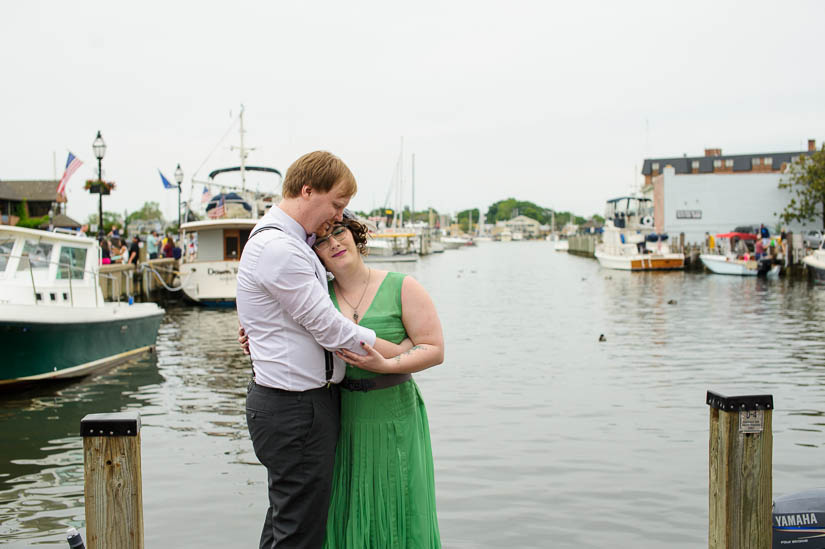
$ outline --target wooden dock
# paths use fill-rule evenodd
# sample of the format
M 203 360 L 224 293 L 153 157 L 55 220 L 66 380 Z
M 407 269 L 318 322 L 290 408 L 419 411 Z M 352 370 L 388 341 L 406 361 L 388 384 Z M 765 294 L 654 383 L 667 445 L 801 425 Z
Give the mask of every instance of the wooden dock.
M 178 260 L 170 258 L 163 258 L 141 262 L 137 266 L 129 264 L 117 264 L 101 265 L 99 273 L 99 281 L 104 300 L 109 301 L 128 300 L 129 297 L 138 297 L 144 300 L 150 300 L 160 292 L 165 291 L 164 285 L 171 287 L 178 272 Z

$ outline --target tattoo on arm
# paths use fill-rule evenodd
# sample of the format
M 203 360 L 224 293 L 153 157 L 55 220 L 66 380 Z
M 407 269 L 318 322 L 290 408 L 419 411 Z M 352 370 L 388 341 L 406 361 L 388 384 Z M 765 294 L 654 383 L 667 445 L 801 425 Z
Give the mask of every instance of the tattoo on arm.
M 396 356 L 395 358 L 396 364 L 399 364 L 401 360 L 402 356 L 408 355 L 419 349 L 424 349 L 428 346 L 424 345 L 414 345 L 413 347 L 401 354 Z

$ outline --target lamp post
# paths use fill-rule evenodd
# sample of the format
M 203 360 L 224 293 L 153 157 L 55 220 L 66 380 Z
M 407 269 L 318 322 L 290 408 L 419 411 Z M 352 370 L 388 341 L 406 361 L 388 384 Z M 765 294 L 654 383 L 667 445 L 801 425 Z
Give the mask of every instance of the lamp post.
M 183 181 L 183 172 L 181 168 L 179 162 L 174 173 L 174 177 L 176 181 L 178 189 L 178 216 L 179 238 L 179 242 L 181 233 L 182 235 L 181 222 L 181 185 Z
M 94 153 L 98 161 L 98 181 L 99 185 L 98 189 L 99 195 L 99 223 L 98 236 L 99 240 L 102 240 L 104 236 L 103 221 L 102 198 L 103 194 L 102 165 L 102 160 L 106 151 L 106 145 L 101 135 L 99 130 L 93 144 Z

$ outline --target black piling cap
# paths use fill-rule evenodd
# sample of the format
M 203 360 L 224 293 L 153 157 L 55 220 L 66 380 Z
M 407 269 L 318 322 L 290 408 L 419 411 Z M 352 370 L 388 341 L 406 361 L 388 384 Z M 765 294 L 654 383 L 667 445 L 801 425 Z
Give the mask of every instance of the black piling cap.
M 733 396 L 729 397 L 712 391 L 707 391 L 706 403 L 710 406 L 721 411 L 732 412 L 763 410 L 773 410 L 773 395 L 755 395 Z
M 109 436 L 137 436 L 141 426 L 140 415 L 138 411 L 128 411 L 126 412 L 108 413 L 88 414 L 81 421 L 81 436 L 86 437 Z

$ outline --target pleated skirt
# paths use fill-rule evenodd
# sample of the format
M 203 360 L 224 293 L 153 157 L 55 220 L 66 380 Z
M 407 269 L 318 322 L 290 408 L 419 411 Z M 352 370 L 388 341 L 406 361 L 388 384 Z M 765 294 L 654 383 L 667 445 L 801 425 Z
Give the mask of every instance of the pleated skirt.
M 325 544 L 327 549 L 394 548 L 441 548 L 436 510 L 432 453 L 427 414 L 419 389 L 413 379 L 395 387 L 367 392 L 341 391 L 341 427 L 337 450 Z

